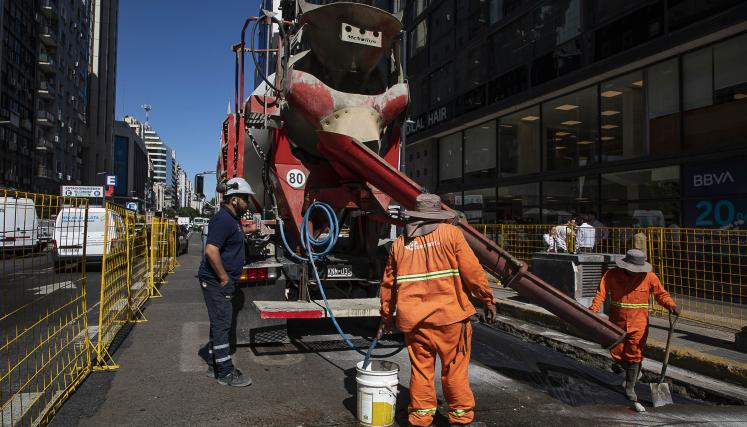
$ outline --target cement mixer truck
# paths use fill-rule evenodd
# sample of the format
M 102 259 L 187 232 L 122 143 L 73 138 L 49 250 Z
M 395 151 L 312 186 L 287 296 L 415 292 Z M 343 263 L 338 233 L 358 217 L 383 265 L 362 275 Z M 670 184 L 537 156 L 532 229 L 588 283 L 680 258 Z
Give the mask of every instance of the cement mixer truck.
M 402 129 L 410 96 L 401 58 L 406 45 L 400 17 L 363 2 L 328 2 L 320 6 L 300 0 L 285 5 L 282 16 L 266 10 L 262 16 L 247 18 L 241 31 L 240 42 L 232 47 L 236 58 L 234 105 L 223 122 L 217 166 L 219 183 L 238 176 L 246 178 L 254 191 L 245 221 L 255 221 L 257 231 L 246 236 L 247 264 L 243 271 L 238 301 L 237 340 L 252 341 L 252 330 L 272 320 L 378 316 L 380 282 L 389 247 L 404 223 L 400 208 L 412 208 L 423 188 L 400 171 Z M 527 266 L 471 227 L 465 220 L 456 222 L 485 269 L 520 294 L 572 324 L 588 338 L 607 348 L 622 339 L 625 333 L 527 271 Z M 245 98 L 245 79 L 250 68 L 260 83 L 253 92 Z

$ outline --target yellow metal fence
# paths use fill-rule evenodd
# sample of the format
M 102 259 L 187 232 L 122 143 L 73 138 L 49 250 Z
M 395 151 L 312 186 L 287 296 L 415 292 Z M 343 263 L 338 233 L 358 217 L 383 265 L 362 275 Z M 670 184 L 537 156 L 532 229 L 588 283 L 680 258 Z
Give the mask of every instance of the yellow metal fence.
M 601 253 L 623 255 L 629 249 L 640 249 L 646 253 L 656 273 L 683 310 L 683 318 L 731 330 L 738 330 L 747 325 L 747 231 L 741 230 L 702 229 L 661 227 L 635 228 L 600 227 L 592 228 L 558 225 L 472 224 L 476 229 L 531 266 L 533 254 L 540 252 Z M 659 314 L 663 311 L 657 306 L 652 306 L 652 313 Z
M 23 193 L 0 189 L 0 296 L 0 329 L 3 335 L 0 344 L 0 425 L 17 426 L 45 424 L 65 400 L 91 371 L 117 368 L 110 354 L 118 334 L 127 323 L 145 321 L 142 308 L 149 298 L 160 295 L 158 287 L 176 266 L 176 222 L 158 218 L 149 219 L 112 203 L 105 208 L 89 206 L 87 199 Z M 89 283 L 86 269 L 92 262 L 101 264 L 101 283 Z M 92 294 L 86 292 L 89 288 L 97 291 Z

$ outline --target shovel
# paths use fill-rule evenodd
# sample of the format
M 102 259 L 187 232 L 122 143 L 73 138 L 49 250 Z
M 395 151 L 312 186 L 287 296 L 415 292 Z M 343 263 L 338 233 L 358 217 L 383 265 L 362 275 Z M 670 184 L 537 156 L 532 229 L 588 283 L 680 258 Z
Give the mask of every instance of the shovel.
M 669 314 L 669 321 L 670 327 L 668 333 L 664 358 L 660 377 L 658 383 L 654 383 L 650 384 L 653 406 L 658 407 L 664 406 L 669 404 L 673 404 L 671 393 L 668 384 L 664 382 L 670 351 L 670 345 L 674 327 L 679 317 L 678 315 L 673 316 L 671 312 Z

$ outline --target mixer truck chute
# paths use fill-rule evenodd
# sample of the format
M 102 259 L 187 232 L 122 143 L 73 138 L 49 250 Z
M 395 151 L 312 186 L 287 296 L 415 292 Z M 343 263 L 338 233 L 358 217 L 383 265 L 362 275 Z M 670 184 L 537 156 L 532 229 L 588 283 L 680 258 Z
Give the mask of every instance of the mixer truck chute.
M 311 256 L 305 237 L 332 242 L 315 263 L 335 317 L 378 316 L 378 286 L 396 227 L 404 224 L 394 205 L 410 209 L 423 189 L 399 171 L 401 130 L 409 101 L 409 92 L 400 61 L 403 51 L 400 20 L 389 12 L 361 3 L 336 2 L 321 6 L 296 1 L 296 9 L 283 20 L 271 14 L 247 20 L 236 47 L 236 109 L 224 120 L 218 165 L 219 181 L 242 175 L 256 191 L 247 220 L 256 221 L 259 231 L 248 236 L 246 276 L 256 268 L 274 268 L 272 278 L 257 280 L 242 289 L 244 303 L 238 322 L 245 322 L 245 330 L 262 324 L 261 319 L 322 318 L 330 314 L 320 301 L 321 290 L 312 265 L 301 258 Z M 572 324 L 588 338 L 606 347 L 618 342 L 625 335 L 618 327 L 598 317 L 527 271 L 526 266 L 465 223 L 457 223 L 483 266 L 508 286 Z M 245 56 L 250 57 L 263 82 L 244 100 Z M 255 37 L 259 25 L 277 28 L 276 44 L 257 47 Z M 269 59 L 258 66 L 257 54 Z M 309 211 L 316 206 L 324 206 L 323 212 Z M 260 315 L 250 313 L 253 307 Z

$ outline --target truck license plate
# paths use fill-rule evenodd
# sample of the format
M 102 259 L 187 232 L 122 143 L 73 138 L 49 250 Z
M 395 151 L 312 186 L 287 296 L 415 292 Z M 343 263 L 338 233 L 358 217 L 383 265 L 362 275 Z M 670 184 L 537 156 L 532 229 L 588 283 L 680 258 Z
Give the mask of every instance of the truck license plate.
M 327 267 L 327 278 L 346 278 L 353 277 L 352 266 L 348 265 L 332 265 Z

